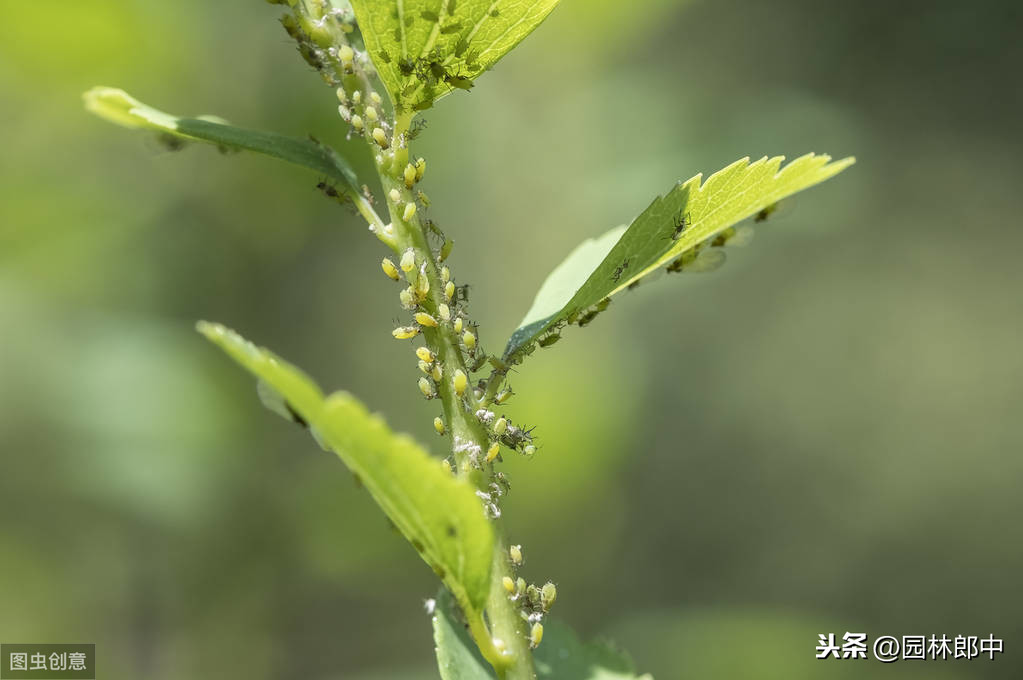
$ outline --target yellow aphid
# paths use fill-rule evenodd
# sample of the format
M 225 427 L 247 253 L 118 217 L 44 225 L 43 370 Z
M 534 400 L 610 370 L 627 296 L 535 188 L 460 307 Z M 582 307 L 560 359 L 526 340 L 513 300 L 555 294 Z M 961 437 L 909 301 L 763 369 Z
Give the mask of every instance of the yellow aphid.
M 365 109 L 365 116 L 368 121 L 372 122 L 376 122 L 378 119 L 378 115 L 375 107 L 371 106 L 367 106 Z
M 425 172 L 426 166 L 426 162 L 424 158 L 421 157 L 417 159 L 415 164 L 416 178 L 417 182 L 421 180 Z
M 344 68 L 349 71 L 352 69 L 354 57 L 354 51 L 349 45 L 342 45 L 338 50 L 338 56 Z
M 453 384 L 456 395 L 460 397 L 464 394 L 468 384 L 468 379 L 465 373 L 460 369 L 456 369 L 453 378 Z
M 503 576 L 502 583 L 504 587 L 509 594 L 514 594 L 516 589 L 515 583 L 513 579 L 508 576 Z
M 376 91 L 372 91 L 369 96 L 372 102 L 379 106 L 382 102 L 382 98 Z
M 413 218 L 416 213 L 416 204 L 413 202 L 408 202 L 405 206 L 403 214 L 403 220 L 407 222 Z
M 381 127 L 377 127 L 373 129 L 372 136 L 374 140 L 377 144 L 383 148 L 385 148 L 388 146 L 388 142 L 385 131 Z
M 445 459 L 441 461 L 442 470 L 443 468 L 447 473 L 451 474 L 453 471 L 452 467 L 450 463 L 450 462 Z
M 439 435 L 444 435 L 446 430 L 444 422 L 441 417 L 435 417 L 433 425 L 435 429 Z
M 416 171 L 414 167 L 410 164 L 405 166 L 404 173 L 404 179 L 406 187 L 410 189 L 413 187 L 416 181 Z
M 450 320 L 450 309 L 447 304 L 442 303 L 438 305 L 438 313 L 442 321 L 446 322 Z
M 463 326 L 463 318 L 459 317 L 455 319 L 453 326 L 455 333 L 461 333 Z
M 434 397 L 435 393 L 433 385 L 430 380 L 424 377 L 421 377 L 418 382 L 419 390 L 428 398 Z
M 447 300 L 451 301 L 455 293 L 455 286 L 452 281 L 448 281 L 445 285 L 444 293 Z
M 358 115 L 353 115 L 351 120 L 351 124 L 354 129 L 360 131 L 364 128 L 363 119 Z M 358 92 L 355 93 L 358 94 Z
M 435 318 L 426 312 L 419 312 L 414 315 L 416 322 L 423 326 L 436 327 L 439 325 Z
M 531 444 L 525 446 L 523 450 L 523 454 L 528 458 L 532 457 L 536 451 L 536 447 Z
M 471 331 L 467 330 L 462 334 L 462 340 L 466 348 L 471 351 L 475 349 L 476 345 L 476 337 Z
M 418 363 L 418 367 L 421 372 L 428 375 L 430 373 L 432 366 L 431 364 L 421 360 Z
M 556 599 L 557 595 L 556 587 L 552 582 L 548 582 L 541 588 L 541 605 L 544 611 L 545 612 L 549 611 Z
M 397 268 L 391 260 L 387 258 L 383 258 L 381 265 L 384 272 L 387 276 L 393 280 L 398 281 L 400 277 Z
M 397 339 L 412 339 L 420 333 L 419 327 L 413 326 L 406 326 L 404 327 L 398 327 L 392 331 L 392 335 Z
M 341 104 L 345 104 L 349 101 L 346 93 L 343 87 L 338 87 L 336 91 L 337 96 L 338 100 Z
M 396 189 L 391 189 L 388 195 L 390 199 L 393 203 L 397 203 L 401 201 L 401 196 L 400 192 Z
M 473 394 L 476 400 L 478 401 L 482 400 L 484 393 L 483 389 L 478 388 L 473 389 Z
M 513 545 L 509 547 L 509 555 L 511 560 L 513 564 L 518 565 L 522 565 L 523 557 L 521 549 L 521 545 Z
M 406 288 L 399 292 L 399 299 L 402 307 L 407 310 L 412 310 L 416 308 L 417 304 L 412 288 Z
M 446 284 L 450 281 L 450 271 L 448 267 L 443 266 L 440 273 L 442 282 Z
M 352 99 L 355 104 L 357 104 L 361 103 L 362 98 L 362 94 L 360 90 L 355 90 L 357 91 L 353 92 Z
M 417 296 L 420 300 L 425 299 L 430 289 L 429 279 L 425 273 L 425 271 L 420 271 L 416 283 L 416 292 Z
M 439 364 L 435 364 L 431 372 L 431 375 L 435 381 L 439 382 L 443 376 L 443 367 Z
M 513 393 L 509 388 L 498 393 L 495 398 L 495 403 L 499 404 L 503 404 L 509 400 Z
M 501 417 L 494 422 L 493 426 L 493 430 L 495 434 L 500 435 L 504 434 L 507 429 L 508 423 L 507 418 Z
M 516 591 L 517 595 L 521 596 L 525 592 L 526 588 L 526 584 L 525 580 L 520 576 L 516 581 Z
M 439 254 L 439 261 L 444 262 L 449 256 L 453 248 L 454 241 L 450 239 L 446 239 L 441 248 Z
M 537 621 L 532 627 L 530 633 L 530 647 L 534 649 L 540 645 L 543 637 L 543 625 Z
M 400 262 L 401 270 L 407 273 L 412 271 L 415 267 L 415 253 L 412 248 L 408 248 L 402 255 Z
M 496 442 L 489 447 L 487 454 L 486 461 L 489 463 L 493 462 L 497 457 L 500 451 L 500 444 Z
M 435 359 L 434 353 L 428 348 L 424 346 L 422 346 L 416 349 L 416 354 L 418 358 L 427 363 L 433 363 Z

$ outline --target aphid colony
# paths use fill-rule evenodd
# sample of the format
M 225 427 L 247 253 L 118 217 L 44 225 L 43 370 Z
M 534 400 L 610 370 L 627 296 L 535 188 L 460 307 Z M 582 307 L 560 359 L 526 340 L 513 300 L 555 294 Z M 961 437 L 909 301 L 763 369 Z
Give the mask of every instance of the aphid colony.
M 551 609 L 557 598 L 557 590 L 555 584 L 549 581 L 541 587 L 534 584 L 527 584 L 521 576 L 514 579 L 510 576 L 505 576 L 502 580 L 502 584 L 506 591 L 510 600 L 518 605 L 518 611 L 523 620 L 530 626 L 529 631 L 530 646 L 535 649 L 541 642 L 543 635 L 542 619 Z M 513 545 L 508 548 L 509 565 L 514 570 L 523 565 L 523 557 L 521 545 Z

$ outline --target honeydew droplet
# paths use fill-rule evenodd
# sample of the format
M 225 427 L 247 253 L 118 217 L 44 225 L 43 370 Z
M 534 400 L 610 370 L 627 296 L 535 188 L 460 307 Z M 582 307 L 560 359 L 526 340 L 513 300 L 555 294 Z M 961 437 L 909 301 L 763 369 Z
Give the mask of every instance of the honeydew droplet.
M 392 261 L 388 258 L 383 258 L 381 265 L 384 272 L 387 276 L 393 280 L 398 281 L 400 277 L 398 270 Z
M 419 312 L 414 315 L 416 322 L 423 326 L 431 327 L 433 328 L 439 325 L 437 320 L 431 315 L 425 312 Z
M 406 187 L 410 189 L 413 187 L 416 182 L 416 171 L 414 167 L 410 164 L 405 166 L 404 173 L 404 179 Z
M 388 143 L 385 131 L 381 127 L 377 127 L 373 129 L 372 136 L 374 140 L 377 144 L 383 148 L 387 148 Z
M 416 354 L 419 359 L 427 363 L 433 363 L 435 356 L 433 352 L 429 348 L 422 346 L 416 349 Z
M 429 398 L 434 395 L 434 389 L 432 384 L 428 378 L 421 377 L 418 382 L 419 388 L 423 395 Z
M 507 429 L 508 423 L 507 419 L 503 417 L 499 417 L 494 423 L 493 428 L 494 433 L 500 436 L 505 433 Z
M 408 248 L 402 255 L 400 262 L 401 270 L 407 273 L 415 269 L 415 253 L 412 248 Z
M 406 222 L 412 219 L 416 212 L 416 204 L 413 202 L 407 202 L 403 214 L 403 218 Z
M 499 453 L 500 449 L 500 444 L 496 442 L 489 447 L 486 459 L 487 463 L 492 463 L 497 457 Z
M 434 417 L 434 427 L 436 432 L 440 435 L 444 435 L 446 430 L 444 422 L 441 417 Z M 447 461 L 442 461 L 445 463 Z
M 513 564 L 517 565 L 521 565 L 523 560 L 521 545 L 513 545 L 509 547 L 509 555 L 511 560 Z
M 418 335 L 420 331 L 419 327 L 411 326 L 404 327 L 398 327 L 392 331 L 392 335 L 397 339 L 409 339 Z
M 456 395 L 460 397 L 464 395 L 466 389 L 468 384 L 468 380 L 466 374 L 460 369 L 456 369 L 453 378 L 453 384 Z

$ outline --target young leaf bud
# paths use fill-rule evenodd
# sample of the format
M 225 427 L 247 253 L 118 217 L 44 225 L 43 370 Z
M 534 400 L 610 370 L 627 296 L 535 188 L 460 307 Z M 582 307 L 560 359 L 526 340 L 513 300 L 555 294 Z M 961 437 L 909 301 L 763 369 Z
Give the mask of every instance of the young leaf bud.
M 543 637 L 543 625 L 538 622 L 533 624 L 530 633 L 530 647 L 534 649 L 540 645 Z
M 434 427 L 436 431 L 439 435 L 444 435 L 446 430 L 445 425 L 441 417 L 435 417 L 434 422 Z
M 442 282 L 446 284 L 450 281 L 450 272 L 449 267 L 445 266 L 441 268 L 440 274 Z
M 468 384 L 468 380 L 466 374 L 460 369 L 456 369 L 453 378 L 453 384 L 456 395 L 460 397 L 464 394 Z
M 509 594 L 514 594 L 516 588 L 514 580 L 508 576 L 503 576 L 502 583 L 504 587 Z
M 428 313 L 423 312 L 419 312 L 414 315 L 416 322 L 423 326 L 432 327 L 437 327 L 438 323 L 436 319 Z
M 413 202 L 408 202 L 405 206 L 403 214 L 403 220 L 407 222 L 416 214 L 416 204 Z
M 493 427 L 493 432 L 499 436 L 505 433 L 508 426 L 508 422 L 506 418 L 500 417 L 494 422 Z
M 422 346 L 416 349 L 416 354 L 419 359 L 429 364 L 434 362 L 435 356 L 433 352 L 429 348 Z
M 548 582 L 541 588 L 541 605 L 544 612 L 548 612 L 555 602 L 557 595 L 556 587 L 552 582 Z
M 388 258 L 383 258 L 381 266 L 386 275 L 393 280 L 398 281 L 400 277 L 397 269 L 393 262 Z
M 487 463 L 492 463 L 497 457 L 499 453 L 500 449 L 500 444 L 496 442 L 489 447 L 486 458 Z
M 421 377 L 418 382 L 419 389 L 423 394 L 426 398 L 431 398 L 435 396 L 435 391 L 433 385 L 430 380 L 424 377 Z
M 523 557 L 521 549 L 521 545 L 513 545 L 509 547 L 509 554 L 511 561 L 514 565 L 522 565 Z
M 476 337 L 471 331 L 467 330 L 462 334 L 462 340 L 465 346 L 469 351 L 473 351 L 476 346 Z
M 388 142 L 385 131 L 379 127 L 375 127 L 372 132 L 372 136 L 374 140 L 379 146 L 383 148 L 387 148 Z
M 400 262 L 401 270 L 407 273 L 412 271 L 415 267 L 415 253 L 412 248 L 408 248 L 402 255 Z
M 398 327 L 392 331 L 392 335 L 397 339 L 410 339 L 418 335 L 421 330 L 415 326 L 407 326 L 405 327 Z
M 438 313 L 442 321 L 446 322 L 450 320 L 450 309 L 447 304 L 442 303 L 438 305 Z
M 410 189 L 413 187 L 416 181 L 416 172 L 414 167 L 410 164 L 405 166 L 404 173 L 404 179 L 406 187 Z

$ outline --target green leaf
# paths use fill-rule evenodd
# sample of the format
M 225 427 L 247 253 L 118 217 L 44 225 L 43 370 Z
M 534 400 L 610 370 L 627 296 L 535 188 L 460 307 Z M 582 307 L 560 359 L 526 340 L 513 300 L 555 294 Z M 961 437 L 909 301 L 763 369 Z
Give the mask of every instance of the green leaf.
M 583 644 L 569 627 L 556 621 L 545 624 L 544 640 L 534 652 L 534 657 L 538 680 L 654 680 L 650 674 L 636 675 L 631 659 L 625 654 L 606 642 L 594 641 Z
M 351 0 L 365 44 L 396 109 L 407 111 L 428 109 L 436 100 L 457 88 L 468 89 L 479 75 L 493 65 L 537 27 L 558 4 L 557 0 Z
M 261 131 L 250 130 L 229 125 L 221 119 L 211 116 L 183 118 L 160 111 L 140 102 L 122 90 L 108 87 L 95 87 L 83 94 L 86 109 L 106 120 L 130 128 L 151 130 L 167 136 L 168 140 L 199 141 L 213 144 L 222 150 L 250 150 L 306 167 L 326 176 L 338 183 L 337 191 L 349 195 L 358 195 L 361 185 L 355 173 L 346 160 L 331 148 L 313 139 L 304 140 Z
M 538 680 L 653 680 L 651 675 L 636 676 L 630 657 L 609 644 L 598 641 L 583 644 L 568 626 L 555 621 L 545 623 L 543 640 L 534 653 L 534 662 Z M 442 680 L 494 680 L 495 676 L 492 670 L 479 654 L 460 619 L 460 615 L 450 595 L 444 590 L 437 597 L 433 621 L 437 660 Z
M 302 372 L 265 349 L 257 347 L 234 332 L 218 324 L 199 322 L 198 330 L 259 379 L 264 381 L 283 397 L 290 413 L 300 416 L 322 443 L 337 453 L 390 519 L 455 596 L 461 607 L 472 615 L 481 616 L 487 598 L 494 540 L 493 529 L 472 487 L 444 470 L 440 462 L 430 456 L 407 436 L 393 433 L 379 416 L 371 415 L 359 401 L 347 393 L 337 392 L 325 398 L 317 385 Z
M 450 594 L 442 589 L 437 597 L 432 621 L 438 666 L 442 680 L 494 680 L 495 676 L 491 667 L 482 657 L 467 632 L 464 623 L 460 621 L 460 614 Z
M 717 239 L 723 244 L 731 234 L 727 231 L 735 224 L 762 211 L 769 211 L 778 201 L 835 175 L 855 162 L 852 157 L 831 163 L 828 155 L 806 154 L 779 170 L 784 157 L 764 158 L 752 163 L 745 157 L 714 174 L 701 184 L 702 175 L 697 175 L 656 199 L 628 228 L 619 227 L 581 245 L 545 279 L 532 305 L 507 344 L 505 358 L 524 352 L 542 335 L 600 309 L 596 306 L 667 263 L 672 271 L 707 269 L 721 263 L 723 253 L 700 252 Z

